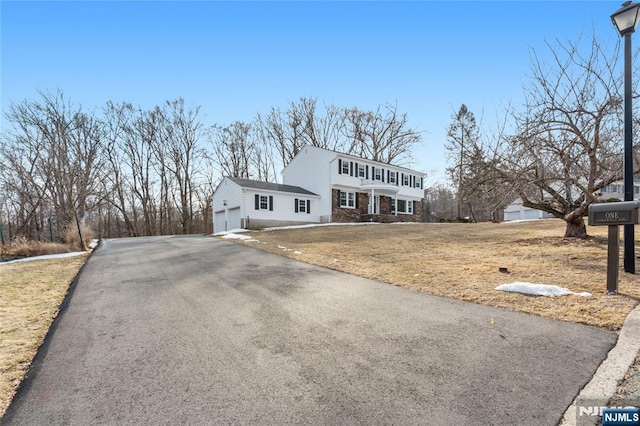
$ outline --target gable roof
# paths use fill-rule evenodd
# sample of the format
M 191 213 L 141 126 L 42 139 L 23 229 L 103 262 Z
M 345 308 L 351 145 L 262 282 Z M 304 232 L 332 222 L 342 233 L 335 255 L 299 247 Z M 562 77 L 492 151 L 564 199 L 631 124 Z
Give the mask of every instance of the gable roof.
M 366 158 L 329 149 L 315 146 L 310 144 L 307 144 L 301 148 L 294 158 L 301 153 L 304 148 L 310 148 L 319 150 L 331 153 L 335 155 L 334 159 L 332 161 L 339 157 L 362 161 L 365 161 L 371 163 L 377 163 L 384 167 L 392 167 L 398 169 L 405 170 L 414 174 L 422 176 L 426 176 L 426 173 L 422 172 L 403 166 L 396 165 L 392 163 L 386 163 Z
M 257 181 L 248 179 L 237 178 L 233 177 L 226 177 L 243 188 L 247 188 L 272 191 L 315 196 L 317 197 L 318 195 L 300 187 L 290 185 L 278 184 L 274 183 Z

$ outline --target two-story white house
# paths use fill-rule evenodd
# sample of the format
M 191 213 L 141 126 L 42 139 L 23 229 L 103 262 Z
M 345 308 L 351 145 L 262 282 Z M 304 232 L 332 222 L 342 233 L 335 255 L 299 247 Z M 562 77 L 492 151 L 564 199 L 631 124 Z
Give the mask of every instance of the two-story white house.
M 369 221 L 384 222 L 421 221 L 425 174 L 411 169 L 370 160 L 308 145 L 306 145 L 282 171 L 283 185 L 225 177 L 216 190 L 213 199 L 214 232 L 240 228 L 254 229 L 269 226 L 281 226 L 293 224 L 339 222 L 360 222 Z

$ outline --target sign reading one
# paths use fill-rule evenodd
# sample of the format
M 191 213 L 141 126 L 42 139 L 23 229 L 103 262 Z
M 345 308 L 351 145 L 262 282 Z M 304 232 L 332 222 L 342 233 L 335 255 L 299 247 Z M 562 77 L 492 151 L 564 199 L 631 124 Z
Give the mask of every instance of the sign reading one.
M 632 217 L 632 211 L 606 211 L 604 212 L 594 212 L 593 215 L 592 225 L 610 225 L 629 224 L 634 223 Z
M 638 223 L 638 208 L 640 207 L 640 203 L 635 201 L 623 202 L 601 203 L 590 205 L 588 213 L 589 225 L 594 226 L 617 225 L 629 225 Z

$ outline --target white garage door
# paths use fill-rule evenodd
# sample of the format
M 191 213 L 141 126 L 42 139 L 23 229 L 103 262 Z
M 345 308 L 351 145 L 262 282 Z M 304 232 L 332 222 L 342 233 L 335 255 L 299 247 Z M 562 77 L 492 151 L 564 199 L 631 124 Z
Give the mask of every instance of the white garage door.
M 214 233 L 222 232 L 226 230 L 225 227 L 225 212 L 223 209 L 222 211 L 216 212 L 214 214 Z
M 514 211 L 510 212 L 505 212 L 504 215 L 504 219 L 505 221 L 509 221 L 520 220 L 520 211 Z
M 239 208 L 230 209 L 228 210 L 227 225 L 227 230 L 237 229 L 241 228 L 240 224 L 241 218 L 240 212 L 240 208 L 238 207 Z
M 524 213 L 524 219 L 540 219 L 540 211 L 536 210 L 525 210 Z

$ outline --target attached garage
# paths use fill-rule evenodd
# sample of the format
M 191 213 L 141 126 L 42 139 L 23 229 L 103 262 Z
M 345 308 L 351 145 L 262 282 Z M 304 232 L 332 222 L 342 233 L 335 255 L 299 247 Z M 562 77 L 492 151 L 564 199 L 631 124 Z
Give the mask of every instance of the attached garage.
M 236 229 L 258 229 L 276 226 L 297 225 L 320 222 L 318 211 L 320 196 L 304 189 L 299 187 L 230 177 L 225 177 L 215 190 L 212 201 L 214 233 L 227 232 Z

